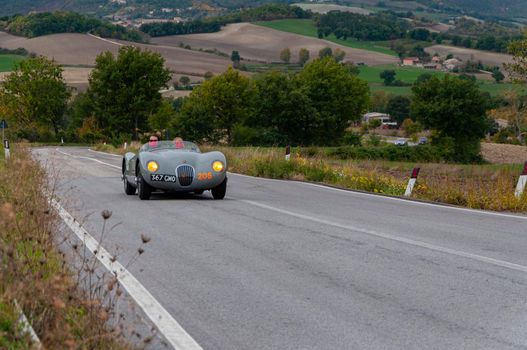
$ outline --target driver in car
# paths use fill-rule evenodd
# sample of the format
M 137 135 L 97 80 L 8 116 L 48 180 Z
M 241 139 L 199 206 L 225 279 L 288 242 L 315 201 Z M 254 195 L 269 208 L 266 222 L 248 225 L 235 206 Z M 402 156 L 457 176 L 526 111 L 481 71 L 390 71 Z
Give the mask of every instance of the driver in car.
M 181 149 L 185 147 L 183 140 L 181 137 L 176 137 L 174 140 L 175 148 L 177 149 Z
M 158 146 L 158 137 L 155 135 L 151 135 L 153 136 L 150 136 L 148 145 L 149 145 L 150 148 L 157 148 Z

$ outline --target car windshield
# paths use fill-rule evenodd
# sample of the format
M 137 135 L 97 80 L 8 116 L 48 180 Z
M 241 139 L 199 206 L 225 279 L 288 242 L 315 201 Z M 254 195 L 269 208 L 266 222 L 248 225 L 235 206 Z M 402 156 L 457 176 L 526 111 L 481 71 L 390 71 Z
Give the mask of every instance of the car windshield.
M 142 152 L 150 152 L 160 150 L 171 150 L 178 151 L 195 152 L 200 153 L 200 149 L 196 144 L 192 142 L 175 140 L 176 141 L 150 141 L 142 146 L 140 150 Z

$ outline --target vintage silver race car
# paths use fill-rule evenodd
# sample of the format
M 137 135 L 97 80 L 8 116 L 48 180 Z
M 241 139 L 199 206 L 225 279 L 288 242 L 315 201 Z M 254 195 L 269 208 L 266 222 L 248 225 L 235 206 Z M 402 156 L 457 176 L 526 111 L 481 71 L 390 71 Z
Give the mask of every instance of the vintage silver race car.
M 133 195 L 137 192 L 140 199 L 145 200 L 150 198 L 152 192 L 156 191 L 173 192 L 192 192 L 196 194 L 201 194 L 206 190 L 210 190 L 214 199 L 223 199 L 226 193 L 227 183 L 227 163 L 224 154 L 218 151 L 202 153 L 197 145 L 191 142 L 183 141 L 152 141 L 142 146 L 137 154 L 129 152 L 124 155 L 122 163 L 122 177 L 124 185 L 124 190 L 127 195 Z

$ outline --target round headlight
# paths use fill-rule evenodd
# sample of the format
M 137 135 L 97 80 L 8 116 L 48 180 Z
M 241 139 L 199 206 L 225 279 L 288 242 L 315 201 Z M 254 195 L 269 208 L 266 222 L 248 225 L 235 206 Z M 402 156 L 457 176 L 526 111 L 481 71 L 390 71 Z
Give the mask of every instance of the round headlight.
M 153 161 L 149 161 L 147 164 L 147 167 L 148 171 L 152 172 L 156 172 L 158 170 L 158 166 L 157 162 Z
M 214 161 L 212 165 L 213 170 L 217 172 L 221 172 L 224 168 L 224 164 L 220 161 Z

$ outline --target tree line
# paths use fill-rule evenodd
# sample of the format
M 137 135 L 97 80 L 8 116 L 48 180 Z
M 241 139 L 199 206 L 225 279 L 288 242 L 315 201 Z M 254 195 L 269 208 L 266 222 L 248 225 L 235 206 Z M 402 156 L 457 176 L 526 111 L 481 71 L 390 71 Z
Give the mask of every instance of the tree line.
M 44 12 L 40 13 L 32 13 L 28 15 L 17 15 L 9 17 L 4 17 L 0 19 L 0 29 L 15 35 L 25 36 L 29 38 L 58 33 L 84 33 L 88 32 L 102 37 L 118 39 L 130 41 L 143 41 L 142 35 L 137 31 L 128 29 L 122 26 L 112 24 L 93 17 L 83 15 L 73 12 Z
M 376 41 L 397 39 L 405 36 L 407 32 L 411 27 L 409 23 L 388 12 L 383 12 L 370 15 L 363 15 L 349 12 L 331 11 L 326 14 L 319 15 L 316 19 L 316 25 L 318 28 L 318 36 L 321 38 L 334 34 L 339 39 L 354 38 L 360 40 L 371 40 Z
M 221 27 L 231 23 L 248 22 L 263 20 L 271 20 L 291 18 L 311 18 L 311 11 L 306 11 L 297 6 L 292 6 L 284 4 L 269 4 L 258 7 L 236 11 L 228 15 L 209 18 L 185 22 L 159 22 L 149 23 L 141 25 L 140 30 L 145 33 L 153 37 L 172 35 L 177 35 L 197 33 L 207 33 L 220 31 Z

